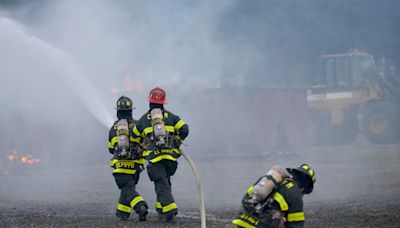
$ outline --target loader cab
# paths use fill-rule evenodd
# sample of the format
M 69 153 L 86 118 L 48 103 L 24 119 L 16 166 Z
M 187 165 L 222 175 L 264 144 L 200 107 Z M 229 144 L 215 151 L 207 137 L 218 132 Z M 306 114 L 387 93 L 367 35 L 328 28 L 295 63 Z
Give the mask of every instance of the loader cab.
M 322 55 L 321 71 L 322 71 L 319 75 L 323 76 L 319 80 L 326 88 L 335 89 L 348 89 L 362 86 L 370 80 L 373 75 L 375 68 L 375 64 L 373 58 L 373 56 L 365 52 L 353 51 L 354 52 L 340 54 Z
M 398 98 L 400 94 L 400 80 L 392 73 L 386 69 L 384 65 L 376 67 L 373 56 L 367 53 L 358 51 L 353 51 L 349 53 L 325 55 L 321 55 L 321 71 L 319 75 L 320 82 L 316 85 L 314 84 L 307 89 L 308 125 L 308 129 L 309 141 L 314 144 L 343 144 L 352 142 L 356 137 L 361 132 L 371 143 L 393 143 L 400 140 L 400 125 L 398 119 L 400 115 L 400 106 L 398 103 Z

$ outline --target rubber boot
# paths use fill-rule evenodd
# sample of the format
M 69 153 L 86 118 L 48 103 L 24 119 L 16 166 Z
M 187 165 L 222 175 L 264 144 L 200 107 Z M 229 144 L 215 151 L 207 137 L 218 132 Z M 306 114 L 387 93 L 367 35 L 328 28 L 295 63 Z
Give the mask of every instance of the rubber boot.
M 138 220 L 142 222 L 147 220 L 146 215 L 147 217 L 148 212 L 147 210 L 148 208 L 144 205 L 140 207 L 138 213 Z

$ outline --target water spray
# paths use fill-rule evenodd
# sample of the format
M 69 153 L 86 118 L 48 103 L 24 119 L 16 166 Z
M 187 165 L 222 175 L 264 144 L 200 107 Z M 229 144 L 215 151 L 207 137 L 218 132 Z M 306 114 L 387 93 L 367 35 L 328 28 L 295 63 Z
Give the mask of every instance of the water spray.
M 43 57 L 53 62 L 48 63 L 53 67 L 56 66 L 63 72 L 65 72 L 67 77 L 60 77 L 63 81 L 69 85 L 70 87 L 86 105 L 95 118 L 105 126 L 108 127 L 113 123 L 113 118 L 100 98 L 99 94 L 97 92 L 86 79 L 82 72 L 67 54 L 48 43 L 34 36 L 26 34 L 19 24 L 16 23 L 9 19 L 0 17 L 0 33 L 9 35 L 9 39 L 15 39 L 20 41 L 19 45 L 33 48 L 33 52 L 35 52 L 36 56 Z M 200 197 L 200 206 L 201 228 L 206 228 L 205 206 L 204 201 L 204 195 L 202 190 L 199 176 L 196 168 L 191 158 L 182 150 L 182 154 L 191 168 L 195 178 L 197 187 Z
M 17 40 L 18 45 L 31 48 L 35 55 L 50 61 L 49 65 L 66 74 L 57 74 L 77 95 L 88 108 L 89 110 L 97 120 L 105 126 L 108 127 L 113 123 L 113 118 L 100 98 L 98 93 L 87 80 L 83 73 L 67 54 L 59 49 L 35 36 L 26 34 L 21 25 L 7 18 L 0 17 L 0 34 L 6 34 L 8 39 Z
M 197 189 L 199 194 L 200 204 L 200 214 L 201 224 L 201 228 L 206 228 L 206 218 L 205 209 L 204 196 L 201 185 L 200 179 L 195 165 L 190 157 L 182 150 L 181 151 L 181 152 L 184 157 L 189 164 L 190 168 L 191 167 L 193 174 L 195 178 Z

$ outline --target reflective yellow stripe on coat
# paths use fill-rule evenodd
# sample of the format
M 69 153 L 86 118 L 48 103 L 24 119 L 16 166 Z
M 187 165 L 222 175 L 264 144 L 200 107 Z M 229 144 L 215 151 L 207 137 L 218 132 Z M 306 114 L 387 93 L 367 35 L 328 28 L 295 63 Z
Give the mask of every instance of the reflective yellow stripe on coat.
M 247 228 L 256 228 L 256 226 L 250 224 L 244 221 L 239 219 L 236 219 L 232 221 L 233 224 L 240 227 Z
M 128 169 L 118 168 L 114 170 L 114 173 L 118 173 L 129 174 L 135 174 L 136 172 L 136 170 Z
M 179 120 L 175 125 L 174 127 L 175 131 L 179 131 L 180 128 L 184 125 L 185 125 L 185 122 L 183 120 Z
M 153 132 L 153 127 L 151 126 L 152 127 L 148 127 L 144 129 L 141 135 L 143 137 L 152 132 Z
M 274 196 L 274 200 L 279 203 L 281 211 L 282 209 L 282 211 L 286 211 L 290 208 L 289 207 L 286 201 L 282 195 L 278 192 L 275 192 Z
M 118 137 L 116 136 L 112 138 L 110 142 L 109 140 L 108 146 L 110 149 L 114 149 L 115 147 L 115 145 L 118 141 Z
M 253 193 L 254 187 L 255 186 L 251 186 L 247 191 L 248 196 L 249 196 Z
M 305 219 L 304 212 L 296 212 L 294 213 L 289 213 L 288 216 L 288 222 L 304 221 Z
M 177 159 L 170 155 L 164 154 L 166 155 L 161 155 L 154 158 L 150 160 L 151 163 L 155 163 L 159 161 L 164 159 L 174 161 L 178 160 Z

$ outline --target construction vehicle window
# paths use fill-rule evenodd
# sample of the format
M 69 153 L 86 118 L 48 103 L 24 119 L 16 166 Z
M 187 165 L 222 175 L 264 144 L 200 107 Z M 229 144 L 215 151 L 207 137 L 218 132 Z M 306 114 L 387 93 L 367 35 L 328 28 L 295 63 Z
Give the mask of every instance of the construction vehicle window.
M 325 63 L 326 64 L 325 66 L 326 84 L 328 87 L 337 85 L 336 84 L 335 69 L 335 59 L 327 59 Z
M 354 86 L 358 86 L 362 84 L 367 78 L 372 71 L 373 65 L 369 56 L 356 56 L 351 58 L 352 77 L 353 85 Z
M 352 85 L 351 71 L 351 67 L 350 63 L 349 58 L 329 58 L 331 59 L 327 59 L 325 63 L 325 67 L 326 83 L 328 87 L 347 87 Z
M 352 79 L 350 74 L 351 72 L 351 67 L 350 63 L 349 58 L 337 58 L 336 61 L 336 85 L 339 87 L 343 87 L 352 86 Z

